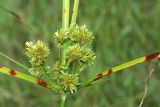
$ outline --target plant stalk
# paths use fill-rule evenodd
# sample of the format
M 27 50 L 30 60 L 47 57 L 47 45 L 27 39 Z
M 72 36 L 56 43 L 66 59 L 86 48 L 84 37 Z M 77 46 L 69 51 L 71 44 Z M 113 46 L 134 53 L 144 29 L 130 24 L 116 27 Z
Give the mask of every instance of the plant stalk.
M 70 5 L 70 0 L 63 0 L 63 4 L 62 17 L 62 27 L 65 29 L 67 29 L 69 25 L 69 5 L 70 7 L 69 3 Z
M 2 56 L 16 64 L 25 69 L 28 70 L 29 68 L 24 65 L 13 59 L 1 52 L 0 51 L 0 56 Z
M 62 96 L 61 94 L 61 103 L 60 107 L 65 107 L 64 104 L 65 106 L 66 96 L 64 93 Z
M 150 72 L 148 77 L 146 81 L 144 92 L 144 94 L 139 105 L 139 107 L 143 107 L 142 106 L 144 102 L 145 97 L 146 98 L 149 86 L 150 81 L 152 76 L 154 72 L 157 68 L 160 62 L 160 54 L 159 57 L 155 64 L 154 65 L 154 66 Z
M 95 76 L 83 83 L 78 87 L 84 87 L 90 85 L 94 82 L 106 76 L 112 75 L 111 74 L 116 72 L 127 68 L 135 65 L 138 64 L 151 60 L 156 58 L 159 57 L 160 53 L 160 52 L 157 52 L 149 55 L 145 55 L 147 56 L 141 57 L 136 59 L 122 64 L 109 69 L 101 72 L 99 73 Z
M 70 4 L 70 0 L 63 0 L 63 4 L 62 17 L 62 26 L 64 29 L 65 31 L 69 26 L 69 10 Z M 61 50 L 61 64 L 65 65 L 65 47 L 62 47 Z
M 72 16 L 71 25 L 75 25 L 76 23 L 77 16 L 78 10 L 79 0 L 75 0 L 74 4 L 73 13 L 72 11 Z

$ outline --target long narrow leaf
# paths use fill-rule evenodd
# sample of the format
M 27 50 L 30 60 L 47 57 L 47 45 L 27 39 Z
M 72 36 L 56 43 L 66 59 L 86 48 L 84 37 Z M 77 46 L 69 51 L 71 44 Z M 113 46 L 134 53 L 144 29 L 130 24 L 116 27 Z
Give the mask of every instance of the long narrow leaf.
M 57 92 L 58 92 L 57 89 L 58 91 L 58 86 L 56 84 L 52 83 L 48 83 L 43 80 L 36 78 L 26 74 L 22 73 L 18 71 L 15 71 L 15 70 L 4 67 L 0 67 L 0 73 L 3 73 L 11 76 L 25 80 L 34 84 L 36 84 L 42 86 L 46 88 L 48 88 Z
M 78 86 L 80 87 L 84 87 L 89 85 L 93 83 L 91 82 L 93 82 L 102 78 L 116 72 L 124 69 L 135 65 L 138 64 L 139 64 L 146 61 L 154 59 L 158 57 L 160 57 L 160 52 L 157 52 L 152 54 L 139 58 L 136 59 L 123 64 L 117 66 L 104 71 L 97 74 L 97 75 L 90 79 L 86 82 L 85 82 Z

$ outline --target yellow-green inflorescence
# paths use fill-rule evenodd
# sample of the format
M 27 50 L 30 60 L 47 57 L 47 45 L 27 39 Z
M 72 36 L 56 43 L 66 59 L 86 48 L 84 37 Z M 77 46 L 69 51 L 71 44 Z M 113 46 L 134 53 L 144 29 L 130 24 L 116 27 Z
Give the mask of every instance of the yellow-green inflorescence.
M 30 42 L 26 42 L 25 47 L 26 45 L 26 50 L 27 50 L 26 54 L 30 59 L 30 63 L 32 64 L 32 68 L 29 69 L 29 71 L 31 74 L 39 77 L 40 76 L 43 74 L 44 74 L 44 68 L 46 67 L 45 65 L 45 61 L 49 54 L 49 50 L 42 41 L 37 41 L 37 43 L 33 44 L 35 43 Z
M 71 26 L 67 29 L 62 28 L 56 32 L 55 33 L 53 37 L 54 37 L 55 44 L 56 44 L 60 51 L 60 59 L 57 60 L 49 70 L 50 80 L 60 86 L 64 93 L 69 91 L 72 93 L 77 90 L 77 86 L 79 85 L 79 76 L 81 72 L 85 69 L 87 65 L 91 65 L 95 59 L 96 55 L 92 50 L 90 47 L 94 37 L 91 31 L 88 30 L 85 25 L 81 26 L 75 25 L 76 26 Z M 44 71 L 46 67 L 45 61 L 47 57 L 49 54 L 49 50 L 45 44 L 44 46 L 44 43 L 40 41 L 36 42 L 38 43 L 26 42 L 26 48 L 27 52 L 26 53 L 29 58 L 30 58 L 30 62 L 32 66 L 30 70 L 29 70 L 31 74 L 35 76 L 39 76 L 39 77 L 46 74 Z M 62 53 L 63 50 L 63 55 Z

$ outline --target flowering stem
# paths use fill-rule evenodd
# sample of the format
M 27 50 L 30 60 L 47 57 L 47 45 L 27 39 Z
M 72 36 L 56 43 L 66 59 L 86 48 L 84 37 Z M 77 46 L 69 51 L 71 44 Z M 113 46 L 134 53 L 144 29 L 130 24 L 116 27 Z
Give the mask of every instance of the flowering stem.
M 75 25 L 76 23 L 77 14 L 78 10 L 79 0 L 75 0 L 74 4 L 73 13 L 72 11 L 72 16 L 71 25 Z
M 63 0 L 63 4 L 62 17 L 62 25 L 64 29 L 67 29 L 69 25 L 69 8 L 70 0 Z
M 69 26 L 69 12 L 70 0 L 63 0 L 63 4 L 62 17 L 62 27 L 66 30 Z M 64 48 L 66 47 L 62 47 L 61 52 L 61 64 L 65 65 L 65 52 Z
M 64 94 L 62 95 L 61 96 L 61 103 L 60 107 L 64 107 L 66 99 L 66 95 Z

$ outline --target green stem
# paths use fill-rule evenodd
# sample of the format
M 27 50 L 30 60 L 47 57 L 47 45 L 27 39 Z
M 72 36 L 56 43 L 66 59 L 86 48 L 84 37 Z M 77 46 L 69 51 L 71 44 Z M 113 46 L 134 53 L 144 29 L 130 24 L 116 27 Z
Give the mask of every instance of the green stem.
M 78 87 L 78 89 L 84 88 L 90 86 L 94 85 L 105 82 L 110 80 L 110 78 L 104 80 L 100 80 L 89 84 L 83 83 L 81 83 Z
M 23 68 L 27 70 L 30 69 L 28 68 L 24 65 L 13 59 L 1 52 L 0 51 L 0 55 L 13 62 Z
M 64 29 L 65 31 L 69 26 L 69 12 L 70 0 L 63 0 L 63 5 L 62 18 L 62 26 Z M 65 65 L 65 47 L 62 47 L 61 52 L 61 64 Z
M 63 4 L 62 17 L 62 25 L 64 29 L 67 29 L 69 25 L 69 8 L 70 0 L 63 0 Z
M 76 23 L 77 16 L 78 10 L 79 0 L 75 0 L 74 5 L 74 6 L 72 14 L 72 18 L 71 25 L 75 25 Z
M 145 55 L 147 56 L 141 57 L 136 59 L 122 64 L 109 69 L 101 72 L 97 74 L 97 75 L 86 81 L 80 85 L 78 86 L 80 87 L 84 87 L 90 85 L 92 85 L 92 83 L 106 76 L 109 76 L 111 74 L 127 68 L 135 65 L 138 64 L 148 61 L 153 59 L 158 58 L 160 57 L 160 52 L 157 52 L 149 55 Z
M 52 82 L 53 83 L 48 83 L 40 79 L 34 77 L 27 74 L 25 74 L 15 70 L 7 68 L 8 67 L 1 67 L 0 69 L 0 73 L 1 73 L 12 76 L 18 78 L 19 78 L 26 81 L 30 82 L 34 84 L 37 84 L 46 88 L 51 89 L 51 90 L 56 92 L 59 93 L 58 88 L 59 90 L 59 86 L 56 84 Z
M 61 96 L 61 103 L 60 107 L 64 107 L 66 99 L 66 95 L 64 94 L 62 95 Z
M 62 47 L 61 52 L 61 64 L 65 65 L 65 61 L 66 63 L 65 58 L 65 49 L 66 48 Z

